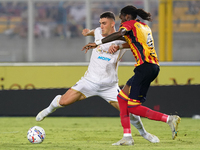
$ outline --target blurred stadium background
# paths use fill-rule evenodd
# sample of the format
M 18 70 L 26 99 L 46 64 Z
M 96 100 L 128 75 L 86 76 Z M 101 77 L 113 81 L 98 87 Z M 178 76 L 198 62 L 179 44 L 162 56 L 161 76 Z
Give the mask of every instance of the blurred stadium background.
M 0 116 L 19 116 L 34 115 L 49 104 L 53 97 L 58 94 L 63 94 L 66 90 L 77 82 L 87 69 L 90 56 L 90 51 L 86 54 L 80 50 L 86 43 L 94 41 L 91 37 L 83 37 L 81 33 L 83 28 L 93 29 L 99 26 L 99 15 L 105 11 L 113 11 L 116 16 L 116 29 L 118 29 L 120 22 L 118 15 L 121 8 L 130 4 L 144 9 L 152 14 L 153 22 L 147 22 L 152 29 L 156 48 L 161 63 L 161 70 L 157 79 L 153 82 L 149 92 L 148 98 L 153 100 L 148 101 L 145 105 L 155 110 L 170 114 L 179 114 L 180 116 L 189 117 L 195 114 L 200 114 L 198 105 L 200 105 L 198 92 L 200 87 L 200 0 L 62 0 L 0 0 L 0 93 L 1 97 Z M 66 109 L 57 111 L 54 115 L 75 116 L 118 116 L 119 112 L 97 97 L 90 98 L 90 100 L 74 104 Z M 129 51 L 123 56 L 121 65 L 119 67 L 119 86 L 123 85 L 133 74 L 134 60 L 133 54 Z M 25 101 L 27 106 L 23 108 Z M 98 105 L 98 109 L 94 106 Z
M 90 41 L 94 41 L 90 37 L 86 38 L 82 36 L 81 32 L 83 28 L 95 28 L 99 26 L 99 15 L 105 11 L 113 11 L 116 15 L 117 22 L 116 23 L 116 28 L 118 29 L 120 22 L 118 15 L 121 8 L 129 4 L 133 4 L 139 8 L 143 8 L 151 13 L 154 21 L 148 24 L 152 29 L 157 52 L 160 53 L 159 38 L 162 38 L 159 32 L 159 7 L 163 4 L 167 7 L 167 3 L 171 1 L 172 5 L 172 17 L 170 21 L 168 17 L 164 18 L 164 23 L 172 22 L 172 51 L 172 60 L 161 59 L 161 61 L 200 61 L 200 0 L 122 0 L 62 0 L 64 1 L 56 0 L 12 0 L 14 1 L 6 0 L 0 0 L 0 43 L 1 47 L 0 52 L 0 62 L 89 62 L 89 54 L 85 55 L 81 50 L 82 46 Z M 123 62 L 131 62 L 135 60 L 128 51 L 122 59 Z M 163 33 L 169 34 L 167 27 Z M 168 14 L 160 17 L 163 18 Z M 168 45 L 167 41 L 164 45 Z M 166 55 L 164 51 L 162 55 Z

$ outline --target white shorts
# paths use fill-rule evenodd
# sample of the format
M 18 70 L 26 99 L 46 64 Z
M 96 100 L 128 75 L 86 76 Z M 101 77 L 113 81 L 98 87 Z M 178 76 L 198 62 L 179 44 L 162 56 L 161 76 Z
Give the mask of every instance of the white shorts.
M 118 102 L 117 100 L 117 96 L 120 90 L 119 85 L 118 87 L 118 83 L 116 83 L 112 85 L 108 86 L 109 85 L 100 85 L 92 82 L 88 80 L 83 77 L 75 84 L 75 85 L 71 87 L 71 89 L 81 92 L 86 98 L 88 97 L 95 96 L 99 96 L 106 100 L 108 102 L 109 102 L 113 101 Z

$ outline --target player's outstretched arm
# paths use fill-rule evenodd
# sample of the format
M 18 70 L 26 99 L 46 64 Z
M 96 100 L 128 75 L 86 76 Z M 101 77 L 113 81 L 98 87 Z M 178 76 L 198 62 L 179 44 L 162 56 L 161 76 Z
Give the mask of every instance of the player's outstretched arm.
M 113 54 L 119 50 L 119 48 L 120 50 L 119 45 L 111 45 L 108 50 L 109 53 Z
M 121 49 L 125 49 L 130 48 L 130 45 L 127 43 L 123 43 Z
M 86 45 L 82 48 L 82 51 L 86 50 L 85 51 L 86 54 L 89 49 L 93 49 L 97 47 L 96 43 L 90 43 Z
M 124 44 L 116 45 L 111 45 L 109 48 L 108 52 L 112 54 L 119 50 L 127 48 L 131 48 L 130 47 L 128 43 L 122 43 Z
M 123 35 L 122 35 L 120 31 L 113 33 L 107 36 L 100 41 L 96 42 L 97 46 L 98 45 L 110 42 L 116 40 L 120 40 L 118 39 L 122 38 Z
M 83 29 L 82 31 L 82 35 L 85 36 L 94 36 L 94 30 L 87 29 Z
M 99 45 L 110 42 L 115 40 L 119 40 L 122 36 L 123 38 L 123 35 L 127 32 L 122 29 L 120 31 L 113 33 L 109 35 L 101 40 L 95 41 L 95 43 L 90 43 L 86 45 L 82 48 L 82 52 L 84 49 L 86 54 L 88 50 L 91 49 L 95 48 Z

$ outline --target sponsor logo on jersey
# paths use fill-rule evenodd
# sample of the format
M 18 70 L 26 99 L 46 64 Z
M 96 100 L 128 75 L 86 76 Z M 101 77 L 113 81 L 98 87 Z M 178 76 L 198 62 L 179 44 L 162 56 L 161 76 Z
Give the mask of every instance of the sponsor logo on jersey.
M 101 59 L 106 61 L 110 61 L 112 59 L 105 57 L 99 56 L 98 59 Z

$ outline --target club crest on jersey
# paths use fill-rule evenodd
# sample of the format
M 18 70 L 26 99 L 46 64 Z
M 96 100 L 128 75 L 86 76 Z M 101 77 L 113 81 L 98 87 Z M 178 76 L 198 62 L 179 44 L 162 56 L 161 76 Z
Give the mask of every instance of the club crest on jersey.
M 99 46 L 96 48 L 96 52 L 100 53 L 98 54 L 108 53 L 110 52 L 102 50 L 101 46 Z
M 99 45 L 96 49 L 96 51 L 100 54 L 102 54 L 103 53 L 101 47 Z

